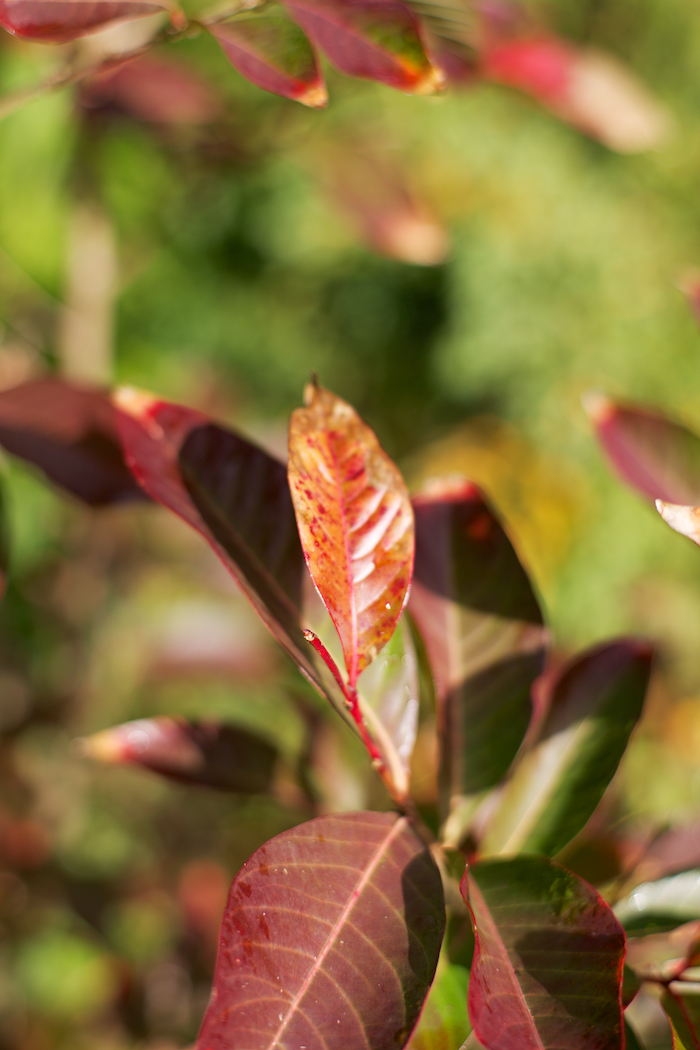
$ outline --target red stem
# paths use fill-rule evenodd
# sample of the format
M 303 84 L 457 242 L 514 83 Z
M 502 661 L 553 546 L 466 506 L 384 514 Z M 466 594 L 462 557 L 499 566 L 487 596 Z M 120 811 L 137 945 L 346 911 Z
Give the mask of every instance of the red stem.
M 363 741 L 380 772 L 384 772 L 385 764 L 382 756 L 366 727 L 359 706 L 356 689 L 349 687 L 344 681 L 336 663 L 326 647 L 314 632 L 304 629 L 304 636 L 312 645 L 319 654 L 333 675 L 344 697 L 351 715 L 359 730 Z

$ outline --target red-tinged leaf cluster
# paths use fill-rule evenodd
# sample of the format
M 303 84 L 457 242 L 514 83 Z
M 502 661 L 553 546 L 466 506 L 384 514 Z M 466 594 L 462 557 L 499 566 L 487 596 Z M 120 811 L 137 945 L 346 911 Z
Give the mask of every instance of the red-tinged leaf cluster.
M 413 517 L 408 494 L 400 473 L 380 447 L 376 437 L 347 403 L 312 383 L 306 390 L 306 407 L 293 412 L 290 427 L 289 480 L 304 554 L 312 577 L 340 635 L 351 691 L 355 688 L 359 674 L 368 666 L 392 635 L 406 601 L 413 565 Z
M 290 18 L 283 8 L 279 7 L 271 12 L 241 16 L 226 22 L 213 23 L 208 29 L 219 43 L 230 62 L 247 80 L 264 90 L 295 100 L 313 108 L 323 108 L 327 103 L 328 95 L 315 53 L 300 27 Z
M 167 10 L 166 4 L 155 0 L 0 0 L 0 25 L 14 35 L 44 42 L 64 43 L 98 30 L 115 21 L 129 20 L 155 14 Z
M 224 917 L 212 999 L 197 1042 L 197 1050 L 262 1050 L 276 1046 L 311 1050 L 383 1050 L 404 1045 L 416 1021 L 435 972 L 444 928 L 444 906 L 440 875 L 432 857 L 406 818 L 396 814 L 354 813 L 319 818 L 286 832 L 261 847 L 242 868 L 232 885 Z

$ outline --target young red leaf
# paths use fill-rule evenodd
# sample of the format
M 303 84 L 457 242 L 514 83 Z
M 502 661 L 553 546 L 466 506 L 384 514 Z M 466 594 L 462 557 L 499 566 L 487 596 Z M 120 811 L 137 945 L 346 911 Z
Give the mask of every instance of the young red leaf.
M 484 853 L 528 851 L 553 855 L 559 851 L 584 827 L 600 801 L 615 772 L 642 709 L 651 670 L 652 651 L 648 643 L 625 639 L 595 647 L 570 661 L 549 683 L 548 709 L 528 749 L 521 756 L 502 791 L 479 846 Z
M 434 483 L 413 501 L 416 524 L 416 562 L 409 609 L 423 637 L 434 678 L 438 707 L 440 746 L 440 787 L 443 813 L 455 813 L 449 839 L 459 840 L 461 829 L 460 810 L 469 810 L 469 801 L 497 783 L 506 772 L 520 746 L 531 716 L 530 688 L 542 670 L 547 634 L 532 586 L 504 530 L 476 486 L 464 481 Z
M 223 921 L 212 998 L 197 1043 L 198 1050 L 376 1050 L 401 1049 L 409 1038 L 434 975 L 444 929 L 444 905 L 441 878 L 429 851 L 414 831 L 408 819 L 397 814 L 364 812 L 321 817 L 283 833 L 262 846 L 246 863 L 233 881 Z
M 674 1035 L 674 1047 L 679 1046 L 684 1050 L 700 1050 L 700 983 L 689 983 L 677 981 L 670 984 L 663 995 L 661 1002 L 671 1022 Z
M 417 20 L 409 8 L 397 0 L 284 0 L 292 15 L 316 47 L 323 51 L 340 71 L 350 76 L 371 79 L 412 94 L 432 94 L 441 86 L 443 79 L 441 72 L 432 65 L 425 52 L 421 39 Z
M 323 108 L 328 103 L 327 91 L 312 48 L 303 32 L 281 7 L 274 7 L 261 13 L 253 12 L 228 21 L 208 25 L 209 32 L 216 38 L 230 62 L 246 79 L 266 91 L 292 99 L 314 108 Z
M 136 483 L 124 460 L 118 433 L 115 411 L 107 396 L 101 390 L 56 379 L 35 380 L 0 393 L 0 443 L 7 451 L 40 467 L 49 479 L 89 504 L 99 505 L 145 498 L 143 491 Z
M 64 43 L 95 31 L 114 21 L 130 20 L 164 11 L 168 6 L 157 0 L 69 0 L 0 0 L 0 25 L 14 35 L 45 42 Z
M 608 905 L 587 883 L 561 866 L 543 857 L 521 856 L 513 859 L 484 861 L 469 867 L 460 886 L 472 914 L 476 943 L 468 996 L 469 1015 L 477 1038 L 489 1050 L 620 1050 L 624 1047 L 621 988 L 625 943 L 624 931 Z
M 653 500 L 658 499 L 676 504 L 700 504 L 700 437 L 683 426 L 644 408 L 615 402 L 596 392 L 587 396 L 584 402 L 587 411 L 595 426 L 598 438 L 612 465 L 623 480 L 643 495 Z
M 234 792 L 263 793 L 269 791 L 277 757 L 276 749 L 260 737 L 242 728 L 214 723 L 189 722 L 181 718 L 158 717 L 129 722 L 97 733 L 80 742 L 83 753 L 88 757 L 109 763 L 137 765 L 182 782 L 208 786 Z
M 314 383 L 306 388 L 305 407 L 292 413 L 289 437 L 289 479 L 304 555 L 315 584 L 333 620 L 341 640 L 351 691 L 355 688 L 358 676 L 391 638 L 406 600 L 413 566 L 414 546 L 413 514 L 405 484 L 397 467 L 382 450 L 373 432 L 347 403 Z
M 221 102 L 208 82 L 183 63 L 146 54 L 122 64 L 84 82 L 81 89 L 80 100 L 82 105 L 91 108 L 109 105 L 139 120 L 167 124 L 206 124 L 218 118 L 222 110 Z

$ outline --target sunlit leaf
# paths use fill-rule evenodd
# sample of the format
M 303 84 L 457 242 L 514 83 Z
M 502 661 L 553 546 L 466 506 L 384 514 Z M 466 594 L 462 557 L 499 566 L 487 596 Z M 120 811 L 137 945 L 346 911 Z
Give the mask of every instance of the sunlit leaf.
M 616 915 L 627 929 L 641 930 L 652 927 L 656 933 L 660 927 L 670 930 L 687 921 L 696 920 L 700 910 L 700 870 L 696 869 L 638 885 L 615 906 Z
M 652 654 L 648 643 L 624 639 L 596 647 L 570 661 L 556 676 L 552 683 L 548 709 L 528 750 L 522 755 L 500 796 L 479 846 L 486 853 L 529 851 L 553 855 L 565 846 L 584 826 L 597 806 L 614 774 L 641 712 L 649 680 Z
M 157 0 L 78 0 L 0 0 L 0 25 L 14 35 L 41 41 L 60 43 L 70 41 L 97 30 L 110 23 L 119 20 L 129 20 L 165 11 L 167 6 Z
M 324 107 L 327 103 L 327 91 L 313 50 L 302 30 L 281 7 L 266 7 L 264 12 L 247 14 L 228 21 L 213 23 L 207 27 L 219 43 L 230 62 L 246 79 L 266 91 L 293 99 L 311 107 Z
M 431 64 L 424 50 L 417 21 L 410 9 L 398 0 L 285 0 L 285 4 L 314 45 L 325 53 L 334 65 L 346 75 L 378 81 L 408 93 L 431 94 L 441 86 L 443 74 Z
M 177 780 L 236 792 L 261 793 L 269 791 L 277 755 L 276 749 L 260 737 L 242 728 L 218 723 L 189 722 L 181 718 L 159 717 L 129 722 L 97 733 L 81 741 L 81 749 L 87 757 L 110 763 L 137 765 Z
M 359 675 L 391 638 L 404 605 L 412 573 L 414 549 L 413 515 L 405 484 L 398 469 L 381 448 L 373 432 L 347 403 L 315 384 L 307 386 L 304 408 L 295 410 L 290 421 L 289 450 L 289 480 L 303 549 L 311 575 L 340 635 L 351 690 L 355 688 Z
M 136 483 L 124 460 L 118 433 L 115 411 L 108 398 L 101 390 L 54 379 L 43 379 L 0 392 L 0 443 L 7 451 L 40 467 L 49 479 L 89 504 L 98 505 L 145 498 L 144 492 Z
M 697 1050 L 700 1046 L 700 983 L 695 983 L 675 981 L 668 986 L 661 1000 L 663 1007 L 671 1021 L 675 1036 L 675 1046 L 679 1046 L 687 1050 Z
M 467 1010 L 467 993 L 469 978 L 469 971 L 460 965 L 441 963 L 421 1014 L 419 1022 L 407 1046 L 407 1050 L 459 1050 L 470 1028 Z
M 505 532 L 479 490 L 469 482 L 435 483 L 413 501 L 416 520 L 416 562 L 409 609 L 423 637 L 433 673 L 438 703 L 441 754 L 440 785 L 443 813 L 451 811 L 458 817 L 467 800 L 495 785 L 505 774 L 521 744 L 531 716 L 530 688 L 542 669 L 547 636 L 533 588 Z M 459 838 L 459 827 L 451 837 Z
M 233 881 L 223 921 L 213 994 L 197 1043 L 198 1050 L 301 1050 L 401 1050 L 409 1038 L 434 975 L 444 929 L 444 906 L 440 875 L 428 849 L 413 830 L 408 819 L 397 814 L 364 812 L 322 817 L 285 832 L 263 845 L 246 863 Z
M 205 537 L 239 584 L 270 631 L 307 677 L 345 715 L 345 703 L 326 668 L 317 661 L 299 626 L 299 604 L 304 567 L 284 465 L 233 432 L 214 425 L 198 411 L 158 400 L 141 392 L 123 388 L 117 395 L 119 428 L 126 456 L 134 474 L 149 494 L 185 520 Z
M 490 1050 L 623 1050 L 621 982 L 625 945 L 624 932 L 608 905 L 588 884 L 559 865 L 542 857 L 523 856 L 512 859 L 486 861 L 470 866 L 462 881 L 462 892 L 472 911 L 477 945 L 469 983 L 469 1016 L 478 1039 Z
M 598 438 L 612 465 L 623 480 L 646 497 L 676 504 L 700 504 L 700 437 L 681 425 L 661 415 L 640 407 L 615 402 L 600 394 L 587 394 L 584 404 L 595 426 Z
M 700 545 L 700 506 L 686 506 L 663 501 L 659 498 L 656 502 L 656 507 L 663 520 L 675 531 Z

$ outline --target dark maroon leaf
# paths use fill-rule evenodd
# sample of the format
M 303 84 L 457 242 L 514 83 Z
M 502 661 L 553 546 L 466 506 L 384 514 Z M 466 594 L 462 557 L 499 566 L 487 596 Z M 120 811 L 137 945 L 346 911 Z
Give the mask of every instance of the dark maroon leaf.
M 594 812 L 613 777 L 642 710 L 651 671 L 652 649 L 648 643 L 633 639 L 619 639 L 579 654 L 548 680 L 549 698 L 544 700 L 545 713 L 507 781 L 491 814 L 479 848 L 488 853 L 534 852 L 554 855 L 580 832 Z
M 327 103 L 327 91 L 312 47 L 301 29 L 281 7 L 266 7 L 264 12 L 246 14 L 225 22 L 213 23 L 207 27 L 219 43 L 231 63 L 245 78 L 262 89 L 300 102 L 314 108 L 323 108 Z
M 470 978 L 468 1001 L 470 1019 L 477 1037 L 487 1050 L 620 1050 L 624 1047 L 621 989 L 625 942 L 624 931 L 605 901 L 582 879 L 544 857 L 522 856 L 513 859 L 484 861 L 469 867 L 461 883 L 462 893 L 471 910 L 477 943 Z
M 124 460 L 117 428 L 115 411 L 108 397 L 100 390 L 55 379 L 43 379 L 0 392 L 0 444 L 11 453 L 40 467 L 50 480 L 66 489 L 89 504 L 99 505 L 145 498 L 144 492 L 136 483 Z
M 198 1050 L 398 1050 L 407 1043 L 435 973 L 444 927 L 444 907 L 441 877 L 427 847 L 415 833 L 408 818 L 392 813 L 364 812 L 321 817 L 279 835 L 258 850 L 245 864 L 232 884 L 222 926 L 213 994 L 197 1043 Z
M 586 408 L 595 426 L 597 435 L 612 465 L 623 480 L 641 494 L 652 500 L 659 499 L 673 504 L 694 505 L 700 503 L 700 437 L 681 425 L 643 407 L 615 402 L 599 394 L 589 394 L 585 401 Z
M 504 530 L 476 486 L 460 481 L 437 483 L 413 500 L 416 523 L 416 560 L 409 609 L 423 637 L 435 681 L 441 746 L 440 785 L 443 811 L 458 814 L 466 801 L 496 784 L 507 771 L 524 737 L 532 711 L 530 696 L 532 684 L 542 670 L 547 636 L 533 588 Z
M 430 64 L 422 43 L 417 20 L 409 8 L 397 0 L 285 0 L 285 4 L 314 45 L 325 53 L 340 71 L 350 76 L 375 80 L 409 93 L 431 94 L 441 86 L 443 75 Z
M 189 722 L 182 718 L 159 717 L 129 722 L 100 732 L 80 742 L 86 756 L 110 763 L 138 765 L 179 781 L 213 787 L 234 792 L 263 793 L 269 790 L 277 757 L 276 749 L 260 737 L 242 728 L 218 723 Z
M 235 433 L 213 425 L 204 415 L 189 408 L 164 402 L 137 391 L 125 389 L 117 393 L 119 427 L 127 461 L 145 490 L 202 534 L 233 575 L 269 630 L 308 678 L 346 718 L 346 706 L 333 679 L 305 639 L 299 621 L 299 595 L 304 564 L 283 464 Z
M 671 1021 L 674 1032 L 674 1049 L 678 1044 L 682 1050 L 700 1050 L 700 983 L 687 983 L 678 981 L 670 984 L 667 988 L 661 1000 L 663 1007 Z
M 0 25 L 14 35 L 47 42 L 64 43 L 93 32 L 114 21 L 133 19 L 165 11 L 166 5 L 158 0 L 74 0 L 0 0 Z

